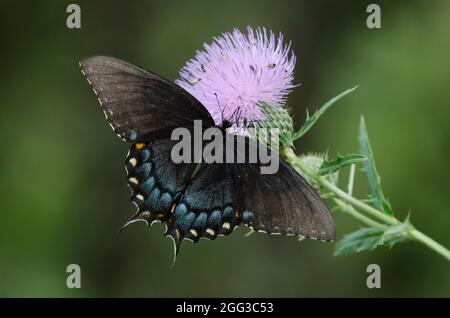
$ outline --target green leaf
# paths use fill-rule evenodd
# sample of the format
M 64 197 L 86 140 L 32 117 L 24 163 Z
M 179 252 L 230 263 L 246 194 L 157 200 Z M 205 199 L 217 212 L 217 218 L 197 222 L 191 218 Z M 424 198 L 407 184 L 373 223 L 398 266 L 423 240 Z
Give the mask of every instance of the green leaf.
M 324 175 L 336 172 L 337 171 L 344 167 L 364 161 L 368 159 L 365 155 L 359 154 L 348 154 L 350 155 L 338 156 L 336 159 L 324 161 L 320 167 L 319 170 L 319 175 Z
M 391 227 L 384 232 L 382 237 L 381 240 L 381 244 L 386 244 L 390 246 L 391 247 L 400 242 L 402 242 L 409 239 L 409 235 L 407 231 L 409 226 L 411 226 L 411 225 L 408 220 L 405 222 Z
M 362 228 L 345 236 L 336 244 L 334 253 L 336 256 L 347 255 L 352 253 L 356 253 L 364 251 L 372 250 L 380 246 L 386 245 L 392 247 L 396 244 L 410 239 L 408 232 L 408 227 L 412 225 L 407 221 L 388 228 L 384 231 L 376 228 Z
M 359 136 L 358 136 L 361 154 L 362 153 L 369 159 L 363 163 L 363 170 L 367 178 L 371 192 L 371 194 L 373 201 L 373 205 L 378 209 L 389 215 L 394 215 L 390 204 L 385 198 L 382 192 L 381 185 L 381 180 L 376 168 L 372 149 L 367 132 L 364 117 L 361 117 L 359 131 Z
M 381 230 L 373 228 L 361 228 L 361 229 L 346 235 L 340 241 L 336 243 L 335 250 L 334 254 L 337 256 L 346 255 L 359 252 L 368 250 L 372 250 L 379 246 L 384 232 Z
M 335 103 L 340 99 L 354 91 L 359 86 L 356 86 L 352 88 L 347 90 L 336 96 L 330 100 L 326 103 L 310 117 L 308 116 L 300 129 L 292 135 L 292 140 L 296 140 L 303 136 L 317 121 L 320 117 L 326 111 Z

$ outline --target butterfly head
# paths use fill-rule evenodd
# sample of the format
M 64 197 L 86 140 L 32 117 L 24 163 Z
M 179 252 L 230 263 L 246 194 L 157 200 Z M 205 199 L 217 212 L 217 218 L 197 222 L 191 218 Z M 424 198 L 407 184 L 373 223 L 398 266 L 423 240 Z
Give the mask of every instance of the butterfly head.
M 219 127 L 223 130 L 225 130 L 233 126 L 233 123 L 226 119 L 224 119 L 220 125 Z

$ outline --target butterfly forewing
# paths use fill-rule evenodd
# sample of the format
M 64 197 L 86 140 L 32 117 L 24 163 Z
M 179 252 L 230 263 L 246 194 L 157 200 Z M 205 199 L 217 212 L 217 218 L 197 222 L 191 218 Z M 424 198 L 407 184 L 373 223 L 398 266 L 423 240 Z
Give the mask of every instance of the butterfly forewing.
M 123 139 L 131 143 L 148 142 L 169 136 L 174 129 L 180 127 L 191 127 L 194 120 L 202 120 L 204 125 L 214 126 L 214 122 L 208 112 L 193 96 L 177 85 L 149 71 L 137 66 L 115 58 L 104 56 L 94 56 L 80 61 L 80 67 L 97 96 L 107 119 L 113 130 Z

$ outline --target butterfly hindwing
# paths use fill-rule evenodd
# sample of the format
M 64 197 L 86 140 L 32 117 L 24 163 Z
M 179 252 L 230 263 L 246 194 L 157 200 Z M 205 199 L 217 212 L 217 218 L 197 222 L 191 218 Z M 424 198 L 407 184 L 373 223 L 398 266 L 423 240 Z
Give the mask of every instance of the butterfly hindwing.
M 308 183 L 290 166 L 279 157 L 279 171 L 274 174 L 261 174 L 256 171 L 260 169 L 258 164 L 241 164 L 236 166 L 240 181 L 240 199 L 239 208 L 243 210 L 250 210 L 252 218 L 243 222 L 254 230 L 275 234 L 299 236 L 326 241 L 334 240 L 336 235 L 334 221 L 330 211 Z
M 136 144 L 131 146 L 129 154 L 126 160 L 126 167 L 128 178 L 128 183 L 132 190 L 131 200 L 135 203 L 138 208 L 137 212 L 130 220 L 127 224 L 137 220 L 144 220 L 150 224 L 154 221 L 167 221 L 177 201 L 189 182 L 196 164 L 182 163 L 175 164 L 171 159 L 171 150 L 175 142 L 169 139 L 163 139 L 147 144 Z
M 170 136 L 173 129 L 180 127 L 192 127 L 193 120 L 200 119 L 206 125 L 213 126 L 214 122 L 207 110 L 191 95 L 178 85 L 140 67 L 115 58 L 104 56 L 94 56 L 80 61 L 80 67 L 97 96 L 107 119 L 113 130 L 123 139 L 132 143 L 147 142 Z
M 239 224 L 243 223 L 255 230 L 273 234 L 300 236 L 327 241 L 335 239 L 335 226 L 334 221 L 329 210 L 312 188 L 297 172 L 279 157 L 279 170 L 273 174 L 261 174 L 262 164 L 258 161 L 254 163 L 249 161 L 249 151 L 256 151 L 255 146 L 264 147 L 256 142 L 249 142 L 250 138 L 233 136 L 237 143 L 245 143 L 245 153 L 239 153 L 238 148 L 243 151 L 243 147 L 235 146 L 234 163 L 221 163 L 203 164 L 184 191 L 168 221 L 166 234 L 174 239 L 176 249 L 178 253 L 182 240 L 189 239 L 196 242 L 202 237 L 213 239 L 219 236 L 230 234 Z M 242 162 L 237 163 L 238 157 Z
M 238 212 L 235 205 L 237 195 L 232 171 L 230 170 L 231 166 L 224 164 L 207 164 L 203 163 L 200 169 L 183 193 L 169 220 L 166 235 L 170 235 L 175 241 L 177 252 L 183 239 L 189 239 L 196 242 L 203 237 L 210 239 L 215 239 L 216 237 L 230 234 L 241 222 Z

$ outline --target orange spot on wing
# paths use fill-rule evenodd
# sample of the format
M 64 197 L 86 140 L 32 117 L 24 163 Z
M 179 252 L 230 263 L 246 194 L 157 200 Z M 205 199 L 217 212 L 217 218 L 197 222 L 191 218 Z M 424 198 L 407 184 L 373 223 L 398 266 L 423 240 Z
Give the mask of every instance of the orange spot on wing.
M 136 146 L 136 149 L 140 150 L 141 149 L 146 145 L 143 143 L 138 143 L 134 146 Z

